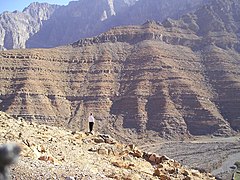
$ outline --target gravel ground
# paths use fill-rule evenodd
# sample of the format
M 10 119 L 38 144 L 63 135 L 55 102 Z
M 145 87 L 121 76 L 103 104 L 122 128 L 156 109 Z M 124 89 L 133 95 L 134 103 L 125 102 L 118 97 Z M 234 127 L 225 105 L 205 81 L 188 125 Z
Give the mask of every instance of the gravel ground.
M 183 141 L 174 141 L 156 142 L 149 145 L 142 145 L 142 149 L 150 151 L 159 154 L 164 154 L 174 159 L 191 168 L 195 168 L 199 169 L 203 171 L 210 172 L 220 179 L 227 180 L 231 179 L 235 162 L 240 160 L 240 136 L 238 136 L 223 138 L 225 137 L 198 137 L 193 140 Z

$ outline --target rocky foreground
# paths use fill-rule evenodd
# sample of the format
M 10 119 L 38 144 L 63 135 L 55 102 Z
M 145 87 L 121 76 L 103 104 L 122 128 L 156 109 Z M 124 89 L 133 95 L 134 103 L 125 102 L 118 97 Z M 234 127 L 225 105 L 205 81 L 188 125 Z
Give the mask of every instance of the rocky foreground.
M 178 162 L 163 155 L 154 154 L 142 151 L 132 144 L 128 145 L 122 144 L 113 139 L 109 135 L 96 133 L 93 136 L 83 132 L 74 132 L 60 128 L 45 125 L 41 125 L 33 122 L 31 123 L 22 119 L 17 120 L 2 112 L 0 114 L 0 143 L 5 143 L 14 142 L 20 145 L 22 150 L 18 163 L 11 167 L 12 179 L 100 179 L 187 179 L 215 179 L 211 174 L 203 173 L 183 166 Z

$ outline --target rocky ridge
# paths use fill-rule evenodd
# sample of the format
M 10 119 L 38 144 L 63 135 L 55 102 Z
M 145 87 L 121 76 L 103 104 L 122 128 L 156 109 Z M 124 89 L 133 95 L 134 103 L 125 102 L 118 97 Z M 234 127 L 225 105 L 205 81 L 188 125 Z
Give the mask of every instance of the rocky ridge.
M 0 111 L 0 131 L 1 135 L 0 142 L 5 143 L 14 142 L 19 144 L 22 150 L 18 163 L 11 167 L 11 171 L 12 179 L 29 179 L 42 178 L 73 179 L 77 178 L 86 179 L 135 179 L 133 180 L 142 179 L 215 179 L 215 178 L 209 174 L 200 172 L 183 166 L 178 162 L 167 157 L 142 151 L 132 144 L 128 145 L 122 144 L 113 139 L 109 135 L 96 133 L 95 135 L 88 135 L 84 132 L 74 131 L 74 132 L 60 128 L 45 125 L 41 125 L 35 122 L 31 123 L 22 119 L 17 120 Z
M 123 25 L 141 24 L 149 19 L 158 21 L 162 21 L 168 17 L 176 18 L 185 13 L 196 9 L 207 2 L 206 0 L 184 0 L 180 1 L 174 0 L 153 0 L 149 1 L 143 0 L 138 1 L 134 0 L 129 1 L 123 0 L 93 0 L 89 2 L 88 0 L 71 1 L 67 6 L 59 6 L 46 4 L 34 3 L 32 4 L 21 12 L 5 12 L 0 15 L 0 45 L 6 49 L 32 48 L 47 47 L 53 47 L 74 42 L 81 38 L 91 37 L 99 34 L 113 27 Z
M 26 43 L 31 36 L 36 33 L 40 30 L 44 22 L 48 20 L 53 13 L 59 6 L 55 5 L 50 5 L 46 3 L 33 3 L 30 5 L 21 12 L 17 11 L 11 12 L 7 12 L 7 11 L 0 14 L 0 50 L 11 49 L 17 49 L 26 48 Z
M 185 15 L 178 21 L 168 19 L 161 24 L 151 20 L 140 26 L 131 26 L 114 28 L 107 32 L 95 37 L 82 39 L 70 45 L 49 49 L 35 49 L 4 51 L 0 53 L 1 69 L 1 79 L 2 87 L 0 91 L 0 106 L 2 110 L 16 117 L 20 116 L 30 120 L 37 120 L 48 123 L 84 129 L 84 122 L 89 112 L 93 112 L 97 120 L 98 128 L 110 133 L 128 137 L 132 132 L 146 135 L 153 134 L 164 137 L 175 137 L 180 138 L 192 135 L 231 135 L 240 129 L 239 116 L 239 49 L 239 26 L 237 16 L 239 12 L 239 1 L 221 1 L 209 6 L 205 6 L 194 13 Z M 202 32 L 203 22 L 210 26 L 208 32 Z M 211 14 L 211 18 L 206 19 L 206 11 Z M 229 14 L 228 19 L 221 14 Z

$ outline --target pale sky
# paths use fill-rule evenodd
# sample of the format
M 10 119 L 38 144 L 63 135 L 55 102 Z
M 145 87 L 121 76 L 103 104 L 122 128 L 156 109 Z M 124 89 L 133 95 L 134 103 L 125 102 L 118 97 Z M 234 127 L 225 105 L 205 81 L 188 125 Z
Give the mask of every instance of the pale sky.
M 21 11 L 26 7 L 32 3 L 33 2 L 37 2 L 41 3 L 45 2 L 51 4 L 66 5 L 71 1 L 73 0 L 0 0 L 0 13 L 5 12 L 3 11 L 8 11 L 12 12 L 16 10 Z

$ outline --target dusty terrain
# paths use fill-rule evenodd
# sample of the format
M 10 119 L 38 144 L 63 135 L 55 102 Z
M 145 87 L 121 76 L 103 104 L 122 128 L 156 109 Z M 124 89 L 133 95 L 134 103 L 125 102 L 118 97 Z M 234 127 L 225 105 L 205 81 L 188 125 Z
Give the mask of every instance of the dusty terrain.
M 170 157 L 176 160 L 189 167 L 198 169 L 206 172 L 210 172 L 219 178 L 228 180 L 232 178 L 232 173 L 235 172 L 234 165 L 235 162 L 240 160 L 240 135 L 232 137 L 195 137 L 190 140 L 178 141 L 173 141 L 157 142 L 150 144 L 140 146 L 142 149 L 160 154 L 165 154 Z
M 20 118 L 16 120 L 1 111 L 0 116 L 0 132 L 1 134 L 0 143 L 17 142 L 22 148 L 22 152 L 20 157 L 18 163 L 11 167 L 11 170 L 13 179 L 24 179 L 28 178 L 35 179 L 65 179 L 71 177 L 77 179 L 128 179 L 161 179 L 161 177 L 153 174 L 157 172 L 156 167 L 164 167 L 167 171 L 164 175 L 177 179 L 187 178 L 176 173 L 169 173 L 173 169 L 185 170 L 191 172 L 190 168 L 199 170 L 201 172 L 211 172 L 217 177 L 226 180 L 230 179 L 234 170 L 232 168 L 234 163 L 240 158 L 239 154 L 240 150 L 240 136 L 230 137 L 197 137 L 186 140 L 179 141 L 165 140 L 155 136 L 132 136 L 132 138 L 120 137 L 115 134 L 115 138 L 119 137 L 120 141 L 126 141 L 125 145 L 112 138 L 108 135 L 104 135 L 97 132 L 93 135 L 89 135 L 84 132 L 76 131 L 71 131 L 66 129 L 49 126 L 43 124 L 31 123 Z M 165 155 L 172 159 L 176 160 L 185 166 L 174 167 L 172 163 L 167 166 L 164 163 L 156 164 L 154 157 L 166 157 L 162 155 Z M 200 177 L 191 176 L 192 179 L 210 179 L 211 177 L 206 178 L 202 173 Z M 137 147 L 128 143 L 132 142 L 139 145 Z M 150 158 L 145 158 L 148 152 L 148 157 L 153 156 Z M 192 170 L 193 174 L 199 171 Z M 190 177 L 192 173 L 188 173 Z
M 12 179 L 97 179 L 123 179 L 127 180 L 154 179 L 194 179 L 198 180 L 203 179 L 215 179 L 210 173 L 201 173 L 196 170 L 190 169 L 182 165 L 178 162 L 165 156 L 146 152 L 141 150 L 132 144 L 123 144 L 118 142 L 106 134 L 101 134 L 97 132 L 93 135 L 77 131 L 75 132 L 61 128 L 39 124 L 23 120 L 17 120 L 4 113 L 0 112 L 0 144 L 5 143 L 14 142 L 20 145 L 22 151 L 18 161 L 14 166 L 11 166 Z

